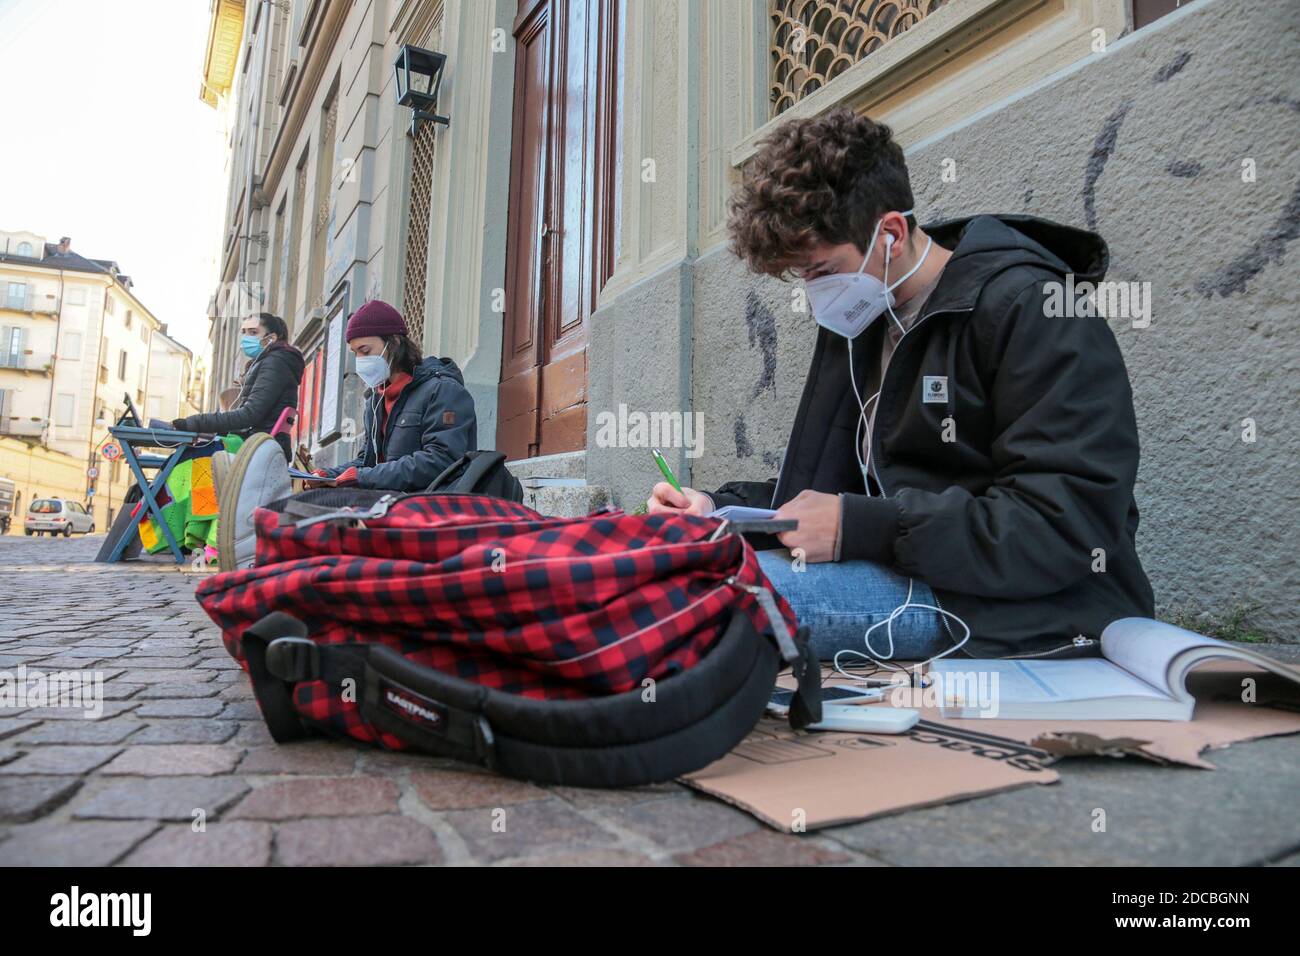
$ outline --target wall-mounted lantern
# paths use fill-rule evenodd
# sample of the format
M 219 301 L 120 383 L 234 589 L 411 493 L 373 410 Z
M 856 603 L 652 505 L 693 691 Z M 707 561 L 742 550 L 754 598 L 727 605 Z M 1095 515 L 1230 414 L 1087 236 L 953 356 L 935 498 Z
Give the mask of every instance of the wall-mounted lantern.
M 437 100 L 447 55 L 408 45 L 401 47 L 395 64 L 398 104 L 413 109 L 410 131 L 411 136 L 415 134 L 421 122 L 430 121 L 449 126 L 449 118 L 436 113 Z

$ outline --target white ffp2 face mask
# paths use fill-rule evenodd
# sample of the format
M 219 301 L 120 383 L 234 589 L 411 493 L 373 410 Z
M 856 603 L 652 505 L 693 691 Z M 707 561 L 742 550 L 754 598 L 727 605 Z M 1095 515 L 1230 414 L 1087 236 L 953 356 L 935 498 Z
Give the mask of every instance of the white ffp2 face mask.
M 857 273 L 847 273 L 822 276 L 805 283 L 805 291 L 816 322 L 829 331 L 853 340 L 884 312 L 893 308 L 894 302 L 893 291 L 919 269 L 928 255 L 933 240 L 928 240 L 925 250 L 914 266 L 894 283 L 888 285 L 880 279 L 865 272 L 866 265 L 872 254 L 883 219 L 877 221 L 860 268 Z M 888 266 L 889 249 L 886 253 L 886 277 Z M 913 214 L 910 209 L 904 216 Z
M 389 378 L 390 372 L 389 364 L 384 355 L 377 355 L 357 356 L 356 361 L 356 370 L 358 375 L 368 387 L 374 388 Z

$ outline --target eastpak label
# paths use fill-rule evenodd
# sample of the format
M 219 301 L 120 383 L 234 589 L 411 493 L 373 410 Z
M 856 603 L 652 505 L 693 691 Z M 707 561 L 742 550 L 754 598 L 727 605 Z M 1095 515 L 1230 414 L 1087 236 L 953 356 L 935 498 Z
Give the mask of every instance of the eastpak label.
M 447 716 L 447 709 L 438 702 L 400 686 L 381 681 L 380 692 L 381 702 L 384 707 L 406 720 L 425 729 L 443 733 Z

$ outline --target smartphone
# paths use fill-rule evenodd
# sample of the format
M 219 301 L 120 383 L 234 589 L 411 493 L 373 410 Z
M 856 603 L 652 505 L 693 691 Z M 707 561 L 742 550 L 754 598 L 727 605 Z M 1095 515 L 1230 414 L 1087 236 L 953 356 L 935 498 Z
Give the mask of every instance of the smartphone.
M 884 696 L 884 690 L 880 688 L 868 688 L 864 689 L 850 686 L 841 685 L 822 688 L 821 696 L 823 703 L 832 703 L 850 705 L 882 700 Z M 772 694 L 766 709 L 769 714 L 780 717 L 787 716 L 794 690 L 777 688 Z

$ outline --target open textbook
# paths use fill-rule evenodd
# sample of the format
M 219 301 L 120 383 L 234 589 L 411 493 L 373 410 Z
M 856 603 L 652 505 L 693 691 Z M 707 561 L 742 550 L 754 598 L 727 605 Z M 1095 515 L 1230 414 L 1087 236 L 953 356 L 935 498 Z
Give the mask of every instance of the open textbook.
M 943 717 L 995 716 L 1000 719 L 1191 720 L 1196 702 L 1185 686 L 1187 674 L 1197 665 L 1211 659 L 1234 659 L 1252 664 L 1300 684 L 1300 672 L 1243 647 L 1192 632 L 1157 620 L 1136 617 L 1117 620 L 1103 630 L 1100 643 L 1103 659 L 1049 661 L 1001 659 L 991 660 L 947 658 L 935 662 L 930 673 L 936 676 Z M 973 700 L 988 693 L 996 700 Z

